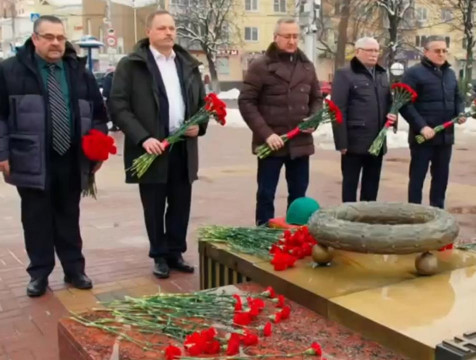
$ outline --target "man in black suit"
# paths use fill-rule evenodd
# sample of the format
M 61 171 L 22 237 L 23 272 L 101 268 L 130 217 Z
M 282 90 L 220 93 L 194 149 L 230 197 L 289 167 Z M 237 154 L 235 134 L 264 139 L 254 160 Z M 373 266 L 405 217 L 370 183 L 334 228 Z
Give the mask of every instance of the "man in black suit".
M 206 125 L 190 126 L 185 134 L 185 140 L 165 149 L 163 140 L 178 129 L 185 120 L 197 112 L 204 104 L 205 92 L 199 69 L 199 62 L 180 46 L 175 44 L 176 30 L 174 19 L 167 11 L 159 10 L 150 15 L 147 20 L 147 30 L 148 38 L 139 41 L 133 53 L 121 60 L 115 71 L 111 95 L 108 103 L 113 120 L 125 134 L 124 157 L 126 170 L 131 167 L 133 160 L 145 153 L 159 155 L 140 179 L 132 175 L 130 171 L 126 171 L 126 182 L 131 183 L 138 183 L 150 245 L 149 257 L 154 259 L 154 274 L 159 278 L 168 278 L 172 268 L 182 272 L 193 273 L 195 269 L 183 259 L 182 255 L 187 249 L 186 238 L 191 205 L 192 183 L 197 179 L 198 165 L 198 136 L 205 134 Z

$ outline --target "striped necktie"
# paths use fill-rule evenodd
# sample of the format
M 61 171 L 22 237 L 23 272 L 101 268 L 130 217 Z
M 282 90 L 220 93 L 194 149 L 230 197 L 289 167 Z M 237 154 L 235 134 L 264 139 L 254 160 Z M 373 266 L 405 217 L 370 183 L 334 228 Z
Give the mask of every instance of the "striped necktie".
M 63 155 L 68 151 L 71 145 L 71 126 L 65 97 L 61 89 L 56 70 L 57 66 L 56 64 L 48 64 L 49 74 L 47 84 L 49 105 L 52 123 L 52 142 L 53 148 L 58 154 Z

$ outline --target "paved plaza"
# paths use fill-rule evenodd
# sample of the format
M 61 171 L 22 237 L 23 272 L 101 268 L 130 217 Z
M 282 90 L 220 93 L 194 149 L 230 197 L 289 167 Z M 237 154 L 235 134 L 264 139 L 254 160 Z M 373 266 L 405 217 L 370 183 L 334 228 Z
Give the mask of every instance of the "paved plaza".
M 0 182 L 0 360 L 57 359 L 57 319 L 68 315 L 68 311 L 82 311 L 96 306 L 97 301 L 107 301 L 127 294 L 136 295 L 150 294 L 159 290 L 179 292 L 199 289 L 198 268 L 195 274 L 189 275 L 173 272 L 168 280 L 158 280 L 152 274 L 152 261 L 147 258 L 148 245 L 137 186 L 125 184 L 121 154 L 123 137 L 120 133 L 113 133 L 121 151 L 104 165 L 97 179 L 99 197 L 97 201 L 87 198 L 82 203 L 81 223 L 88 274 L 95 283 L 92 291 L 73 290 L 64 284 L 61 268 L 57 266 L 50 278 L 50 291 L 41 298 L 31 299 L 26 296 L 25 288 L 29 279 L 25 269 L 28 260 L 24 249 L 20 216 L 20 204 L 16 189 Z M 256 159 L 250 152 L 250 131 L 243 128 L 222 128 L 211 124 L 207 138 L 201 140 L 199 181 L 194 184 L 191 222 L 188 243 L 189 249 L 184 257 L 198 267 L 196 229 L 202 224 L 253 225 L 256 184 Z M 454 150 L 447 204 L 447 208 L 456 215 L 462 227 L 458 241 L 476 241 L 476 213 L 476 162 L 472 153 L 476 147 L 471 137 L 460 140 Z M 318 200 L 323 207 L 339 204 L 341 196 L 340 155 L 334 151 L 318 149 L 311 162 L 311 180 L 308 195 Z M 408 176 L 409 151 L 405 149 L 392 149 L 386 157 L 379 196 L 379 201 L 405 201 Z M 286 203 L 285 183 L 281 182 L 276 199 L 277 215 L 284 215 Z M 428 197 L 428 181 L 425 187 L 425 201 Z

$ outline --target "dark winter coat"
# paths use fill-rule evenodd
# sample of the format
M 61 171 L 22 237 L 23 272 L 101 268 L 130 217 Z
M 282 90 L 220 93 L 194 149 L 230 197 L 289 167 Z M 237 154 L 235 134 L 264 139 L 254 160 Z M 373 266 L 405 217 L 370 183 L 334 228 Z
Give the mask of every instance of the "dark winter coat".
M 134 52 L 121 60 L 117 66 L 114 75 L 111 93 L 108 103 L 112 119 L 125 134 L 124 155 L 125 169 L 130 168 L 134 159 L 146 153 L 142 146 L 143 141 L 150 137 L 162 140 L 166 137 L 166 129 L 169 119 L 160 106 L 159 95 L 159 88 L 153 75 L 154 71 L 148 57 L 149 39 L 144 39 L 137 44 Z M 186 117 L 193 115 L 203 106 L 205 95 L 204 87 L 198 67 L 200 63 L 179 45 L 175 45 L 173 49 L 180 63 L 179 74 L 185 94 Z M 143 176 L 139 179 L 126 170 L 126 183 L 166 183 L 168 168 L 168 151 L 157 158 Z M 185 138 L 187 152 L 188 174 L 190 183 L 197 179 L 198 165 L 198 138 Z M 206 125 L 200 127 L 199 135 L 205 134 Z
M 411 103 L 403 107 L 400 112 L 410 125 L 409 138 L 409 144 L 416 145 L 415 136 L 419 134 L 422 128 L 426 126 L 433 127 L 438 126 L 464 112 L 464 100 L 460 93 L 455 73 L 447 62 L 438 69 L 428 58 L 423 58 L 420 64 L 417 64 L 408 69 L 403 76 L 402 81 L 412 87 L 417 92 L 418 97 L 415 103 Z M 439 133 L 431 140 L 423 143 L 424 146 L 433 145 L 454 144 L 454 127 L 452 126 Z
M 48 187 L 48 180 L 52 134 L 52 129 L 46 89 L 38 69 L 35 59 L 35 50 L 32 40 L 28 39 L 15 56 L 4 61 L 0 65 L 0 161 L 9 160 L 11 172 L 10 176 L 6 177 L 6 181 L 14 186 L 33 188 L 43 190 Z M 78 164 L 82 189 L 87 188 L 88 179 L 92 164 L 83 154 L 81 150 L 81 137 L 93 128 L 107 133 L 107 116 L 105 106 L 94 76 L 85 67 L 87 59 L 78 57 L 72 45 L 67 42 L 65 54 L 63 58 L 68 79 L 71 109 L 73 116 L 73 134 L 72 145 L 77 150 Z
M 244 80 L 243 86 L 238 101 L 241 114 L 253 133 L 252 148 L 254 153 L 257 146 L 263 144 L 268 137 L 274 133 L 281 135 L 295 128 L 303 119 L 317 111 L 322 105 L 322 96 L 320 92 L 317 76 L 313 65 L 301 50 L 293 55 L 280 51 L 273 42 L 264 55 L 251 63 Z M 311 134 L 300 134 L 288 142 L 285 148 L 273 153 L 274 156 L 281 156 L 289 154 L 293 158 L 314 154 L 313 138 Z
M 333 124 L 334 141 L 337 150 L 347 149 L 348 153 L 367 154 L 370 146 L 386 122 L 386 118 L 391 106 L 391 95 L 388 78 L 385 69 L 378 65 L 375 67 L 374 78 L 368 70 L 355 56 L 351 61 L 349 66 L 336 71 L 333 82 L 331 99 L 341 109 L 343 116 L 343 124 Z M 386 144 L 382 151 L 386 153 Z

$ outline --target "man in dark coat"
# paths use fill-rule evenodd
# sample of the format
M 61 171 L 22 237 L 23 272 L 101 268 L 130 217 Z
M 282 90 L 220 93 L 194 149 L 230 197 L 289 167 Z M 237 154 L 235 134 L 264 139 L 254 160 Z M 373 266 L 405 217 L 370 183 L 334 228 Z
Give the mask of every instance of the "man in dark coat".
M 80 289 L 92 288 L 92 282 L 85 274 L 85 261 L 83 257 L 79 223 L 81 189 L 87 188 L 89 174 L 98 170 L 101 164 L 93 164 L 82 154 L 80 138 L 93 128 L 107 133 L 107 114 L 101 95 L 93 75 L 85 69 L 86 59 L 78 57 L 71 44 L 66 41 L 64 27 L 60 19 L 52 16 L 42 16 L 34 24 L 34 33 L 18 51 L 16 55 L 0 64 L 0 168 L 7 182 L 17 187 L 21 200 L 22 219 L 26 248 L 30 261 L 27 271 L 32 278 L 27 288 L 28 296 L 40 296 L 46 291 L 49 275 L 55 266 L 55 248 L 65 274 L 65 281 Z
M 170 268 L 189 273 L 193 272 L 194 268 L 185 262 L 182 255 L 187 250 L 186 239 L 191 201 L 192 182 L 197 179 L 198 163 L 198 153 L 197 136 L 205 134 L 206 126 L 190 126 L 185 135 L 185 141 L 174 144 L 171 148 L 165 150 L 162 141 L 170 134 L 177 130 L 184 120 L 195 114 L 204 104 L 205 93 L 199 70 L 199 62 L 180 46 L 174 44 L 176 29 L 174 19 L 167 11 L 159 10 L 149 16 L 147 20 L 147 30 L 148 38 L 140 41 L 132 54 L 122 59 L 116 68 L 109 104 L 112 119 L 125 134 L 124 158 L 126 171 L 126 183 L 138 183 L 145 217 L 145 221 L 150 244 L 149 256 L 155 260 L 154 273 L 159 278 L 168 278 Z M 144 175 L 139 179 L 127 171 L 131 166 L 134 159 L 145 153 L 159 155 Z
M 444 208 L 446 191 L 449 175 L 449 167 L 454 139 L 454 126 L 450 127 L 437 134 L 433 131 L 434 127 L 442 124 L 464 113 L 464 101 L 459 91 L 456 75 L 447 61 L 447 45 L 444 37 L 436 36 L 429 36 L 424 46 L 424 56 L 420 64 L 414 65 L 404 73 L 402 81 L 412 87 L 417 92 L 418 97 L 415 103 L 411 103 L 403 107 L 400 112 L 410 125 L 409 140 L 411 153 L 410 176 L 408 191 L 408 202 L 420 204 L 422 200 L 422 187 L 431 161 L 431 174 L 430 205 L 440 208 Z M 415 136 L 420 134 L 428 140 L 422 144 L 416 143 Z M 461 124 L 465 122 L 465 117 L 461 116 L 458 121 Z
M 388 114 L 391 104 L 391 96 L 387 73 L 377 62 L 380 50 L 378 42 L 372 38 L 360 38 L 355 45 L 355 57 L 350 61 L 350 66 L 336 71 L 333 83 L 331 98 L 343 113 L 343 124 L 333 124 L 333 130 L 336 149 L 341 152 L 341 168 L 343 177 L 342 188 L 342 202 L 355 202 L 357 198 L 357 187 L 362 173 L 360 201 L 373 201 L 377 199 L 383 156 L 386 150 L 385 144 L 379 156 L 370 155 L 368 150 L 387 120 L 395 121 L 396 116 Z
M 303 119 L 317 111 L 322 105 L 322 99 L 315 70 L 312 63 L 298 47 L 299 35 L 299 26 L 293 18 L 280 19 L 277 23 L 274 35 L 274 41 L 263 56 L 252 62 L 246 74 L 238 102 L 241 114 L 253 133 L 252 146 L 254 153 L 257 146 L 267 143 L 274 151 L 268 158 L 258 160 L 258 172 L 257 177 L 258 185 L 255 221 L 257 225 L 266 224 L 274 215 L 274 199 L 281 168 L 285 165 L 288 188 L 288 206 L 297 198 L 305 196 L 309 181 L 309 156 L 314 153 L 312 130 L 301 134 L 284 144 L 280 136 L 295 128 Z

